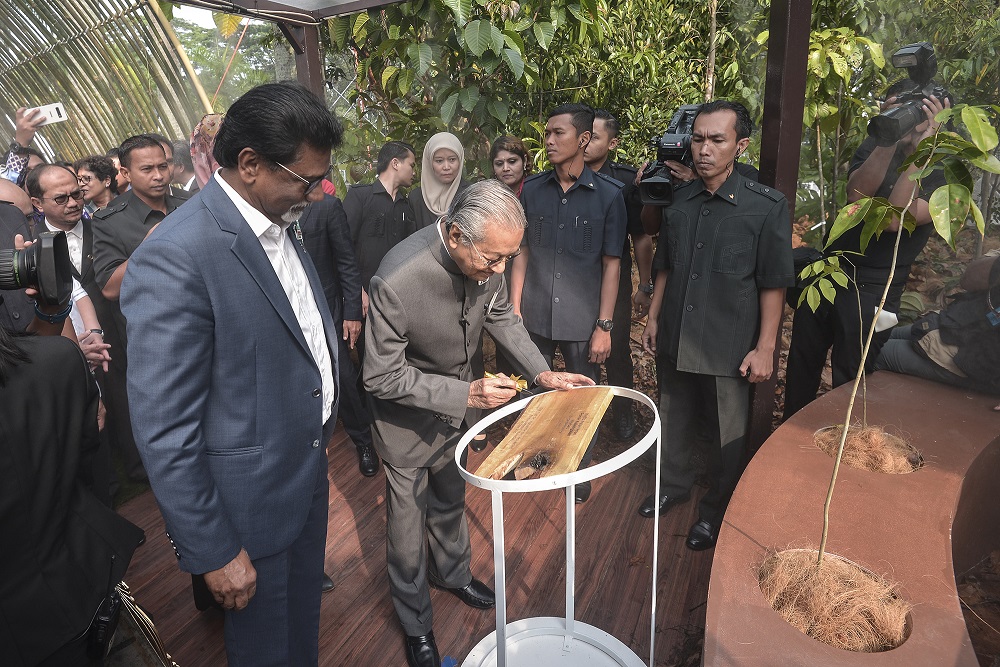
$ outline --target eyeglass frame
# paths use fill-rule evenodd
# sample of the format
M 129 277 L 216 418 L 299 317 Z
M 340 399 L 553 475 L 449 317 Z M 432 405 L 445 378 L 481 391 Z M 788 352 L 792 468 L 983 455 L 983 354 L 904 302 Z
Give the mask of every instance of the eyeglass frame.
M 520 248 L 516 253 L 510 255 L 504 255 L 496 259 L 491 260 L 487 259 L 483 253 L 478 248 L 472 240 L 466 234 L 466 238 L 471 246 L 475 251 L 484 264 L 483 269 L 491 269 L 499 264 L 512 261 L 521 254 Z
M 312 181 L 309 180 L 290 169 L 286 166 L 279 162 L 275 161 L 273 162 L 301 182 L 307 186 L 303 195 L 308 195 L 316 189 L 329 175 L 330 169 L 321 177 Z
M 84 197 L 83 191 L 79 187 L 75 190 L 66 194 L 58 195 L 55 197 L 39 197 L 40 200 L 49 200 L 54 202 L 60 206 L 65 206 L 71 198 L 76 201 L 82 201 Z

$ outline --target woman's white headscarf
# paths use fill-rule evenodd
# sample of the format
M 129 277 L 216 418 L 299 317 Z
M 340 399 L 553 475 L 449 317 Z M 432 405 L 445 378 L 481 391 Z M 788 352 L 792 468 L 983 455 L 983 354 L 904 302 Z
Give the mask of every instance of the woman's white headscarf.
M 422 161 L 420 189 L 423 200 L 430 212 L 436 217 L 446 213 L 455 197 L 464 173 L 464 148 L 459 140 L 455 135 L 448 132 L 441 132 L 432 136 L 425 145 L 422 155 Z M 433 169 L 433 156 L 439 149 L 449 149 L 459 156 L 459 168 L 455 180 L 448 184 L 442 183 L 437 177 Z

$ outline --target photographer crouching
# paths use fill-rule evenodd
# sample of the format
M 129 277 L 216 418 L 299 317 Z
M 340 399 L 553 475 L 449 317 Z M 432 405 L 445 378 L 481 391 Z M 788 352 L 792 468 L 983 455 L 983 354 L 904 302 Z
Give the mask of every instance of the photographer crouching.
M 98 449 L 98 388 L 82 352 L 74 341 L 58 335 L 69 312 L 71 279 L 65 235 L 46 233 L 37 246 L 0 251 L 0 290 L 29 289 L 28 297 L 37 297 L 36 323 L 42 335 L 19 335 L 0 325 L 0 535 L 0 640 L 6 665 L 101 665 L 115 628 L 120 602 L 114 587 L 121 581 L 135 548 L 144 540 L 143 532 L 100 502 L 95 495 L 93 457 Z
M 863 346 L 892 267 L 893 250 L 900 221 L 895 218 L 884 233 L 871 239 L 861 256 L 862 224 L 839 236 L 825 253 L 850 252 L 840 259 L 851 280 L 846 288 L 835 285 L 837 291 L 834 304 L 824 300 L 815 312 L 806 302 L 796 308 L 788 358 L 783 419 L 787 419 L 816 398 L 827 354 L 831 347 L 832 387 L 837 387 L 854 379 L 861 363 Z M 867 137 L 854 154 L 849 169 L 847 200 L 850 204 L 864 197 L 880 197 L 899 207 L 905 206 L 918 186 L 910 177 L 919 170 L 919 165 L 909 165 L 900 172 L 900 167 L 921 141 L 939 131 L 935 115 L 952 104 L 949 93 L 931 81 L 937 66 L 932 46 L 925 42 L 903 47 L 893 55 L 893 65 L 907 68 L 909 77 L 889 87 L 880 115 L 870 121 Z M 933 232 L 928 201 L 934 190 L 945 183 L 943 172 L 938 169 L 922 179 L 910 210 L 917 224 L 913 232 L 902 231 L 895 273 L 865 366 L 866 373 L 873 371 L 881 348 L 889 338 L 911 266 Z

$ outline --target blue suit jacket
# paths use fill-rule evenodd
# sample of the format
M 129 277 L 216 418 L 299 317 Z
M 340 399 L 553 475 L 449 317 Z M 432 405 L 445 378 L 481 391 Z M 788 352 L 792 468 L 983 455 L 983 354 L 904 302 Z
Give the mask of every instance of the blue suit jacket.
M 128 390 L 135 438 L 183 570 L 196 574 L 214 570 L 231 561 L 243 546 L 253 560 L 283 551 L 299 534 L 305 522 L 319 468 L 327 466 L 325 443 L 335 421 L 336 407 L 324 431 L 320 375 L 287 298 L 257 237 L 218 183 L 212 180 L 201 192 L 168 216 L 131 256 L 122 286 L 121 303 L 128 325 Z M 313 263 L 296 243 L 325 327 L 336 382 L 338 359 L 334 325 Z

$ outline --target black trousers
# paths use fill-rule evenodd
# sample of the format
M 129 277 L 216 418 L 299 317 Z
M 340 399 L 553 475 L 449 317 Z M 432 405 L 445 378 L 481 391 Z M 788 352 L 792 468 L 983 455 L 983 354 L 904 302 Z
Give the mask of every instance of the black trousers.
M 351 359 L 350 352 L 347 342 L 343 340 L 343 333 L 342 326 L 337 326 L 339 346 L 338 370 L 340 390 L 339 416 L 343 422 L 344 428 L 356 447 L 372 446 L 371 424 L 373 420 L 372 416 L 367 406 L 367 398 L 361 391 L 358 370 Z M 360 345 L 358 346 L 360 358 Z
M 627 262 L 623 258 L 621 265 L 622 270 L 619 280 L 619 288 L 613 315 L 613 328 L 611 332 L 611 351 L 605 363 L 607 377 L 609 385 L 634 388 L 634 366 L 631 354 L 632 290 L 631 261 Z M 632 400 L 624 397 L 614 397 L 612 404 L 612 408 L 616 416 L 632 411 Z
M 805 302 L 796 309 L 786 372 L 785 403 L 783 417 L 785 421 L 816 397 L 828 352 L 831 358 L 832 385 L 836 387 L 854 380 L 861 362 L 863 347 L 885 284 L 872 281 L 837 289 L 833 305 L 824 299 L 815 313 Z M 875 334 L 865 365 L 865 373 L 873 372 L 881 349 L 892 332 L 888 330 Z M 891 289 L 886 302 L 886 308 L 894 313 L 898 309 L 903 283 Z

